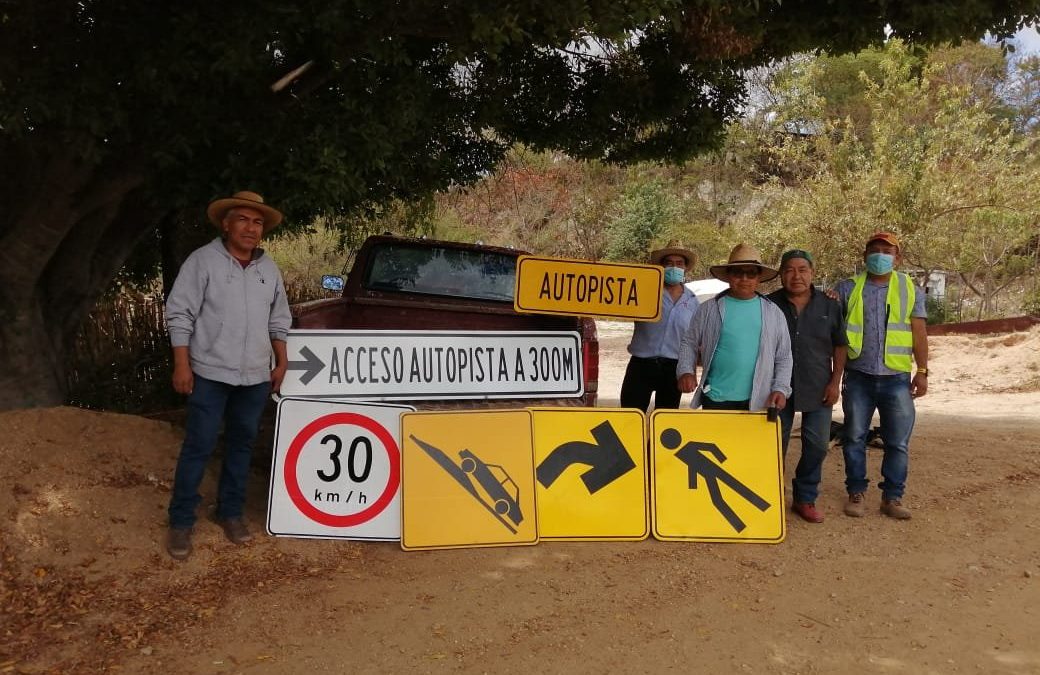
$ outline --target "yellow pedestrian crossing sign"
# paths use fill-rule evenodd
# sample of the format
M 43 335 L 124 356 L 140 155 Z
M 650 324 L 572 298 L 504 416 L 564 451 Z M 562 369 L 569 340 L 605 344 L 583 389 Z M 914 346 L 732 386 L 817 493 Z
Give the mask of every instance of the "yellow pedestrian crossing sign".
M 778 543 L 784 539 L 786 528 L 784 516 L 782 458 L 779 423 L 768 421 L 765 413 L 722 411 L 656 411 L 651 417 L 651 459 L 653 532 L 656 538 L 666 540 Z
M 532 417 L 528 410 L 432 412 L 402 414 L 402 548 L 409 550 L 537 544 L 538 540 L 537 514 L 535 504 Z
M 581 541 L 586 540 L 643 540 L 649 535 L 649 516 L 646 496 L 648 484 L 646 455 L 645 418 L 641 411 L 628 409 L 532 408 L 534 419 L 534 441 L 539 534 L 541 539 Z

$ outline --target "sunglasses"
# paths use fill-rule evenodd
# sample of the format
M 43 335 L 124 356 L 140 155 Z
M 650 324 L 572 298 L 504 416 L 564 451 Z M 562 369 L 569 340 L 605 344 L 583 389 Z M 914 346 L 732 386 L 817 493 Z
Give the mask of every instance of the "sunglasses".
M 729 277 L 738 278 L 758 278 L 760 275 L 760 269 L 753 267 L 745 267 L 743 268 L 730 268 L 727 273 Z

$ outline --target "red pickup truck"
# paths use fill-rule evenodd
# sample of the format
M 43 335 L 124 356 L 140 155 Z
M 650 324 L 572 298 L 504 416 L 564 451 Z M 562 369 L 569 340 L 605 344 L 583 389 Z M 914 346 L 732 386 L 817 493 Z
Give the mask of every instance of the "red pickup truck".
M 513 305 L 517 258 L 524 252 L 513 249 L 464 243 L 381 235 L 368 238 L 359 249 L 353 266 L 345 281 L 334 277 L 343 287 L 342 297 L 302 303 L 293 307 L 293 327 L 298 329 L 385 330 L 577 331 L 581 337 L 585 395 L 579 398 L 523 399 L 503 399 L 480 402 L 481 407 L 522 407 L 542 405 L 595 405 L 597 396 L 598 364 L 598 343 L 595 322 L 586 318 L 515 313 Z M 476 401 L 421 404 L 420 407 L 473 407 Z

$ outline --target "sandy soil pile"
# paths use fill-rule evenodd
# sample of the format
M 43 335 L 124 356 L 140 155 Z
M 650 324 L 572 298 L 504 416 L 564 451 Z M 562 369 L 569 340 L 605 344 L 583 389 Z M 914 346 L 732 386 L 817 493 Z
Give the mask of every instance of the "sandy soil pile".
M 816 527 L 789 518 L 789 539 L 779 546 L 642 543 L 542 544 L 534 548 L 405 553 L 393 544 L 259 538 L 246 547 L 232 547 L 211 522 L 199 521 L 195 555 L 185 564 L 171 561 L 162 550 L 170 478 L 181 439 L 178 428 L 142 418 L 64 408 L 0 413 L 0 672 L 279 672 L 586 672 L 590 670 L 741 672 L 1040 672 L 1040 524 L 1040 330 L 1002 336 L 933 338 L 933 391 L 921 402 L 907 500 L 915 519 L 901 523 L 880 517 L 873 491 L 867 518 L 854 521 L 839 514 L 844 494 L 840 452 L 828 458 L 819 504 L 828 521 Z M 601 405 L 615 405 L 625 362 L 629 325 L 601 324 Z M 257 467 L 247 516 L 258 530 L 265 521 L 267 474 Z M 209 508 L 215 491 L 215 465 L 202 488 Z M 871 456 L 871 477 L 878 476 L 879 453 Z

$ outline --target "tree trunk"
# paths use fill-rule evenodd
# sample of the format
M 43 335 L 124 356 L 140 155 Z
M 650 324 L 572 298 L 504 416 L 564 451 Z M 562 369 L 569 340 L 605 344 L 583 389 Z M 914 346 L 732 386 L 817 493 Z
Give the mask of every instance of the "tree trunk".
M 80 325 L 139 240 L 154 225 L 156 214 L 148 208 L 140 189 L 140 173 L 133 164 L 124 163 L 116 169 L 77 163 L 66 147 L 56 146 L 49 156 L 18 164 L 21 176 L 5 170 L 3 178 L 10 179 L 0 197 L 7 214 L 0 226 L 0 361 L 5 365 L 0 374 L 0 410 L 64 404 L 67 385 L 64 363 Z

